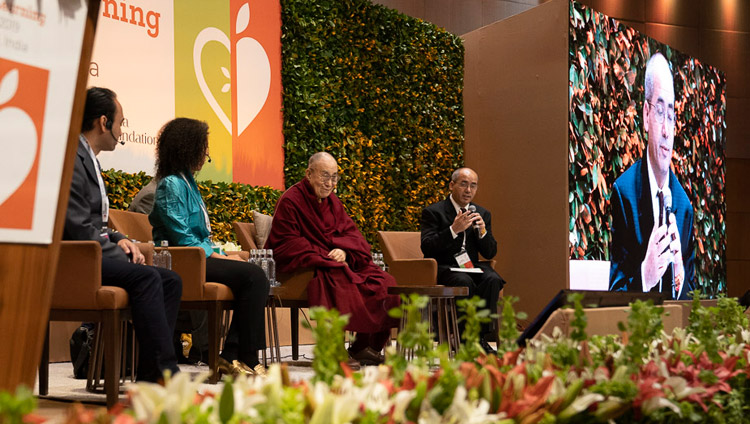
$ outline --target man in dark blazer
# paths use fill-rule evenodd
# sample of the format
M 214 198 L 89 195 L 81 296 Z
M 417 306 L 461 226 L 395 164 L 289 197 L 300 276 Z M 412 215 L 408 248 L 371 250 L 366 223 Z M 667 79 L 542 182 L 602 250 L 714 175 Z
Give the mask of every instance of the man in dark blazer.
M 486 307 L 495 312 L 499 294 L 505 282 L 489 264 L 479 262 L 479 255 L 488 260 L 493 258 L 497 252 L 497 243 L 491 231 L 491 213 L 479 205 L 470 204 L 478 189 L 478 176 L 471 168 L 460 168 L 453 172 L 449 186 L 452 194 L 444 200 L 431 205 L 423 210 L 421 221 L 421 249 L 425 257 L 435 259 L 438 264 L 438 284 L 450 286 L 463 286 L 469 289 L 468 297 L 478 296 L 486 301 Z M 484 325 L 482 329 L 481 347 L 488 353 L 495 353 L 486 341 L 486 337 L 492 329 L 489 325 Z M 482 273 L 473 273 L 451 270 L 451 268 L 479 268 Z
M 123 118 L 122 108 L 113 91 L 103 88 L 93 87 L 88 90 L 82 126 L 72 180 L 63 236 L 64 240 L 97 240 L 102 246 L 102 284 L 125 288 L 129 296 L 133 321 L 140 348 L 137 380 L 155 382 L 162 381 L 164 371 L 169 371 L 173 374 L 179 371 L 172 342 L 172 336 L 182 291 L 182 281 L 176 273 L 165 269 L 145 265 L 145 259 L 136 245 L 124 236 L 107 228 L 109 202 L 96 155 L 101 151 L 112 151 L 116 147 Z
M 659 292 L 669 299 L 687 299 L 695 286 L 693 219 L 693 211 L 690 201 L 674 173 L 670 170 L 674 137 L 674 105 L 675 97 L 673 80 L 669 65 L 663 55 L 656 53 L 650 59 L 646 68 L 643 122 L 647 137 L 647 155 L 634 164 L 615 181 L 610 201 L 612 212 L 612 231 L 610 281 L 610 291 Z

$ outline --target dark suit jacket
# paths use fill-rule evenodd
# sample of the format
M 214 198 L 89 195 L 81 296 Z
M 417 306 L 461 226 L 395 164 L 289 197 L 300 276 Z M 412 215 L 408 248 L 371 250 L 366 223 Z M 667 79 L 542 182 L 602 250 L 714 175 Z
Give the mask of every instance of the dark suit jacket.
M 642 159 L 634 164 L 615 181 L 610 199 L 612 214 L 612 236 L 610 255 L 611 264 L 610 273 L 610 291 L 629 291 L 638 292 L 642 291 L 641 264 L 645 257 L 648 241 L 654 225 L 653 209 L 646 160 Z M 693 210 L 689 199 L 674 173 L 670 171 L 669 184 L 672 195 L 672 209 L 675 214 L 679 233 L 685 270 L 685 283 L 680 299 L 686 299 L 695 286 L 693 220 Z M 661 289 L 667 297 L 671 297 L 671 285 L 664 282 Z M 671 266 L 663 277 L 665 281 L 671 281 Z
M 68 240 L 94 240 L 99 241 L 102 247 L 102 255 L 106 258 L 128 261 L 128 257 L 116 243 L 125 238 L 122 234 L 107 230 L 108 237 L 102 237 L 102 201 L 95 167 L 90 155 L 83 144 L 85 141 L 79 140 L 71 186 L 69 202 L 66 215 L 63 239 Z
M 480 239 L 476 230 L 470 227 L 454 239 L 449 228 L 457 214 L 449 198 L 431 205 L 423 210 L 421 221 L 421 250 L 426 258 L 433 258 L 438 262 L 439 273 L 450 267 L 458 267 L 454 255 L 461 251 L 464 234 L 467 238 L 465 246 L 473 265 L 478 267 L 480 253 L 484 259 L 491 259 L 497 254 L 497 243 L 492 233 L 490 212 L 476 204 L 476 212 L 480 214 L 485 222 L 487 233 L 484 237 Z

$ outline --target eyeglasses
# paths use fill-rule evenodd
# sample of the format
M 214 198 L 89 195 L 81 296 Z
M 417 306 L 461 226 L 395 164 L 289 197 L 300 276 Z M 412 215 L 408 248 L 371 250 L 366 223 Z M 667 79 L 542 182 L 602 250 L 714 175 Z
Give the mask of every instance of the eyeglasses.
M 339 175 L 337 174 L 327 174 L 329 173 L 319 171 L 319 178 L 322 183 L 325 183 L 329 181 L 333 184 L 336 185 L 339 179 Z
M 649 105 L 656 111 L 656 116 L 658 124 L 663 124 L 665 121 L 665 115 L 667 123 L 671 126 L 674 125 L 675 121 L 674 109 L 672 108 L 667 109 L 664 104 L 661 100 L 654 103 L 650 101 L 646 100 Z
M 464 180 L 457 184 L 461 189 L 465 189 L 468 188 L 473 191 L 477 189 L 478 188 L 478 184 L 476 183 L 468 183 L 470 182 Z

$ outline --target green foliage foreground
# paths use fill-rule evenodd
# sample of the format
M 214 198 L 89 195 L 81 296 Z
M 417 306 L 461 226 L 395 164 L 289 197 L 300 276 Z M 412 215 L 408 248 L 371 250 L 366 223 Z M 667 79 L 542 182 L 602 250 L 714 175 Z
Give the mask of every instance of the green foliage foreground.
M 411 350 L 416 358 L 409 361 L 392 347 L 387 350 L 387 365 L 352 372 L 343 360 L 343 329 L 348 319 L 334 310 L 316 309 L 312 315 L 318 324 L 312 329 L 317 342 L 314 366 L 316 377 L 311 381 L 291 382 L 285 365 L 273 364 L 266 378 L 226 380 L 222 392 L 214 394 L 198 390 L 206 374 L 194 380 L 186 373 L 177 374 L 165 387 L 144 383 L 130 387 L 130 408 L 112 413 L 79 410 L 69 422 L 166 423 L 495 423 L 736 423 L 747 422 L 750 396 L 750 335 L 747 318 L 735 299 L 721 299 L 717 306 L 707 307 L 695 301 L 687 328 L 665 333 L 660 326 L 663 309 L 649 303 L 635 302 L 621 324 L 628 340 L 615 336 L 588 336 L 580 296 L 569 299 L 575 309 L 571 338 L 558 332 L 529 342 L 526 348 L 501 349 L 500 357 L 481 353 L 466 359 L 472 347 L 460 346 L 458 360 L 452 360 L 446 346 L 434 348 L 429 328 L 420 319 L 422 310 L 427 304 L 427 298 L 404 297 L 402 307 L 392 315 L 417 319 L 398 335 L 400 343 Z M 499 346 L 509 347 L 516 336 L 512 300 L 505 300 Z M 474 299 L 462 303 L 467 328 L 476 328 L 487 315 L 478 309 L 482 301 Z M 3 406 L 24 403 L 0 396 L 0 409 L 9 421 L 19 408 Z

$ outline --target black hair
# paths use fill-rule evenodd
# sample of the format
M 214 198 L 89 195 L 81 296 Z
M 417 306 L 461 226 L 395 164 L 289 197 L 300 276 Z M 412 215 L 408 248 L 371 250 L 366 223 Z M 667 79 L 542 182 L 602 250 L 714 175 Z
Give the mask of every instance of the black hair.
M 156 152 L 156 178 L 161 179 L 171 175 L 176 175 L 184 172 L 190 174 L 202 165 L 208 150 L 208 126 L 206 122 L 188 118 L 175 118 L 163 126 L 158 137 Z
M 98 87 L 92 87 L 87 90 L 85 107 L 81 129 L 81 132 L 85 132 L 94 128 L 94 121 L 98 120 L 101 116 L 105 116 L 107 120 L 109 130 L 114 123 L 114 117 L 116 109 L 115 99 L 116 95 L 113 91 L 106 88 Z

